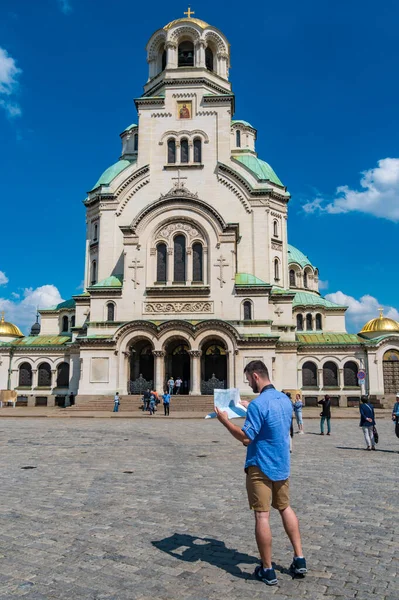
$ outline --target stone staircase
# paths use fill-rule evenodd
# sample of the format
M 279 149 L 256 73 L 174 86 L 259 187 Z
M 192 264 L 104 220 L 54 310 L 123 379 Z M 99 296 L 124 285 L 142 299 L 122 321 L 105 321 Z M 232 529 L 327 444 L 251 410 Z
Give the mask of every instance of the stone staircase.
M 213 410 L 213 395 L 174 395 L 171 399 L 170 410 L 174 412 L 198 412 L 206 414 Z M 85 411 L 112 411 L 114 406 L 114 396 L 77 396 L 75 400 L 75 405 L 64 410 L 74 412 Z M 138 412 L 142 406 L 142 395 L 127 395 L 120 397 L 120 402 L 119 412 Z M 157 410 L 163 410 L 162 401 Z

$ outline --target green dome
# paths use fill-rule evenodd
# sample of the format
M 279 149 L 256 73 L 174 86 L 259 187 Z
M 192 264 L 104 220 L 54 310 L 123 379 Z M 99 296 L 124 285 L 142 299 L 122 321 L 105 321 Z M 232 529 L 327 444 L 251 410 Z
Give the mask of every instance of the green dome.
M 137 124 L 132 124 L 130 125 L 126 128 L 125 129 L 122 133 L 124 133 L 130 130 L 138 127 Z
M 237 124 L 241 124 L 245 126 L 252 127 L 250 128 L 255 129 L 249 122 L 242 120 L 232 120 L 232 125 Z
M 106 169 L 100 177 L 97 182 L 92 189 L 94 189 L 102 185 L 109 185 L 112 181 L 118 175 L 134 161 L 123 159 L 117 162 Z
M 254 174 L 258 180 L 266 180 L 276 184 L 283 187 L 285 186 L 283 184 L 269 164 L 253 155 L 254 154 L 240 154 L 234 156 L 234 160 L 238 161 Z
M 288 262 L 289 264 L 294 263 L 299 264 L 302 268 L 306 266 L 310 266 L 313 268 L 315 268 L 310 261 L 307 256 L 306 256 L 299 250 L 293 246 L 289 244 L 288 245 Z

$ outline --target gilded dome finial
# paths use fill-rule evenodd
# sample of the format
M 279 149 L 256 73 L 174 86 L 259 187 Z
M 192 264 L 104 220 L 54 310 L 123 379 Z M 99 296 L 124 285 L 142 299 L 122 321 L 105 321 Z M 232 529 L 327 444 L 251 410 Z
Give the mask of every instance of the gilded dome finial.
M 5 315 L 4 309 L 1 314 L 1 320 L 0 322 L 3 323 L 4 323 L 4 319 Z
M 191 15 L 195 15 L 195 12 L 193 11 L 191 11 L 191 7 L 189 4 L 188 11 L 183 13 L 185 14 L 183 15 L 187 15 L 187 18 L 191 18 Z
M 380 314 L 379 318 L 382 319 L 383 317 L 383 312 L 384 310 L 381 306 L 379 309 Z

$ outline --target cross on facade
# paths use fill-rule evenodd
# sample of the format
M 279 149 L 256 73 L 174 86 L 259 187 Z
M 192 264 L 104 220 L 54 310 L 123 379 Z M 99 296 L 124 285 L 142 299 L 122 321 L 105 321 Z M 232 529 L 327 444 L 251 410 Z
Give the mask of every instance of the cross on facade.
M 193 15 L 196 13 L 193 11 L 191 11 L 191 7 L 189 5 L 187 13 L 186 11 L 185 13 L 184 11 L 185 16 L 186 14 L 188 18 L 191 18 L 191 15 Z
M 143 268 L 143 265 L 140 265 L 140 261 L 136 258 L 132 260 L 132 264 L 128 267 L 133 269 L 133 275 L 132 280 L 134 284 L 134 290 L 140 284 L 138 280 L 138 269 Z
M 284 311 L 280 308 L 282 307 L 276 307 L 278 308 L 274 311 L 278 316 L 279 318 Z
M 178 169 L 178 176 L 174 178 L 172 178 L 172 181 L 175 181 L 174 185 L 177 189 L 178 188 L 184 187 L 184 182 L 183 184 L 182 180 L 187 180 L 187 177 L 181 177 L 180 174 L 180 169 Z
M 217 260 L 217 264 L 213 265 L 220 269 L 220 274 L 217 278 L 220 282 L 220 287 L 224 287 L 223 286 L 226 282 L 223 278 L 223 269 L 228 266 L 227 260 L 223 258 L 222 254 Z

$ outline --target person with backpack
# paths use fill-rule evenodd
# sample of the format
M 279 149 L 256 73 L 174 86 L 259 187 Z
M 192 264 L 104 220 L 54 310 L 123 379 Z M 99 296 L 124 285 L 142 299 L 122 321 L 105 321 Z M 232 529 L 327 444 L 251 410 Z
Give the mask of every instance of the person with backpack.
M 331 417 L 331 400 L 329 395 L 325 395 L 324 399 L 317 402 L 322 405 L 322 411 L 320 414 L 321 419 L 320 422 L 320 431 L 321 429 L 320 435 L 324 435 L 324 424 L 327 419 L 327 435 L 330 436 L 331 432 L 331 427 L 330 423 Z
M 293 404 L 294 412 L 298 428 L 298 433 L 300 434 L 304 434 L 303 427 L 303 422 L 302 413 L 303 403 L 301 399 L 301 396 L 298 392 L 296 395 L 295 401 Z
M 374 409 L 370 403 L 367 396 L 361 396 L 361 402 L 359 406 L 360 414 L 360 422 L 359 426 L 362 427 L 363 432 L 367 447 L 366 446 L 366 450 L 376 450 L 376 441 L 374 436 L 375 418 Z

